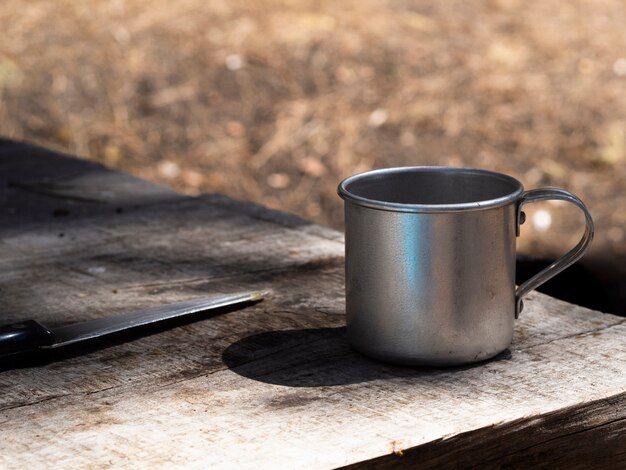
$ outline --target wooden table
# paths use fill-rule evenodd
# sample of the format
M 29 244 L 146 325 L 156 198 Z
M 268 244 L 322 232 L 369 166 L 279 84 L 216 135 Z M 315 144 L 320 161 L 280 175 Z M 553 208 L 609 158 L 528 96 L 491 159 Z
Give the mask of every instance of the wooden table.
M 271 290 L 265 301 L 247 308 L 218 315 L 196 315 L 190 320 L 107 339 L 41 356 L 7 360 L 0 364 L 0 468 L 155 467 L 226 468 L 327 468 L 351 465 L 378 467 L 405 465 L 463 467 L 520 465 L 577 467 L 588 463 L 613 467 L 626 466 L 626 319 L 581 308 L 534 292 L 528 299 L 510 350 L 490 362 L 463 368 L 427 369 L 397 367 L 372 361 L 351 350 L 345 340 L 343 292 L 343 239 L 340 233 L 288 215 L 217 194 L 191 198 L 94 164 L 14 142 L 0 140 L 0 320 L 4 323 L 34 318 L 50 326 L 218 293 L 251 289 Z

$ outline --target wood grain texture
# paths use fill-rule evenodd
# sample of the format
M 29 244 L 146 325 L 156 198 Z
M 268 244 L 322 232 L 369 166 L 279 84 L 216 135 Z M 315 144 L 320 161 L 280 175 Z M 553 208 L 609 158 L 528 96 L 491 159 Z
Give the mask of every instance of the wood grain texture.
M 72 181 L 71 185 L 36 191 L 22 185 L 2 185 L 3 212 L 0 218 L 0 322 L 34 318 L 51 326 L 210 294 L 252 288 L 270 289 L 267 300 L 246 309 L 193 318 L 93 342 L 46 355 L 7 360 L 0 364 L 0 468 L 21 468 L 42 466 L 117 467 L 330 468 L 355 464 L 381 468 L 393 466 L 451 467 L 544 465 L 579 466 L 593 462 L 610 467 L 622 464 L 626 450 L 626 347 L 626 319 L 588 310 L 535 293 L 529 296 L 511 348 L 492 361 L 470 367 L 439 369 L 405 368 L 372 361 L 351 350 L 345 341 L 343 293 L 343 239 L 341 234 L 288 215 L 217 195 L 188 198 L 91 164 L 12 142 L 0 142 L 0 173 L 5 180 L 20 180 L 39 188 L 40 180 Z M 107 195 L 98 204 L 75 197 L 93 191 L 94 181 L 107 181 Z
M 354 468 L 383 469 L 400 467 L 437 468 L 449 467 L 460 468 L 586 468 L 621 469 L 626 468 L 626 439 L 623 432 L 626 427 L 626 393 L 615 396 L 569 407 L 530 419 L 524 418 L 510 422 L 498 424 L 448 438 L 438 440 L 401 452 L 380 457 L 367 462 L 341 467 L 345 469 Z

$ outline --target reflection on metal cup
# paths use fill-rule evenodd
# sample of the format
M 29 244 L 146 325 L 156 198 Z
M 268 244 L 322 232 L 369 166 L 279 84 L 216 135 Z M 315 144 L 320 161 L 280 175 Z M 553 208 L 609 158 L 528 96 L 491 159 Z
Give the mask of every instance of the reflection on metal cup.
M 385 361 L 413 365 L 454 365 L 485 360 L 505 350 L 512 341 L 514 321 L 522 307 L 521 297 L 580 258 L 588 248 L 593 236 L 593 223 L 587 209 L 577 197 L 562 189 L 525 190 L 520 182 L 509 176 L 485 170 L 447 167 L 407 167 L 376 170 L 349 177 L 340 183 L 338 193 L 345 200 L 346 280 L 346 316 L 349 343 L 362 353 Z M 573 203 L 583 210 L 588 224 L 580 243 L 556 262 L 515 290 L 515 247 L 524 203 L 545 199 L 559 199 Z

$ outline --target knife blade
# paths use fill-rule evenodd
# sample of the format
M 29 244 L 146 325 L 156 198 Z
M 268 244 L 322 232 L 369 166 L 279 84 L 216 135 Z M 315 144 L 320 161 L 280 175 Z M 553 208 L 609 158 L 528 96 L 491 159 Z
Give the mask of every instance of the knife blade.
M 0 326 L 0 357 L 41 349 L 52 349 L 107 335 L 129 329 L 203 311 L 216 309 L 224 307 L 254 303 L 263 299 L 264 292 L 242 292 L 192 300 L 135 311 L 115 316 L 94 319 L 54 328 L 48 328 L 33 319 L 14 324 Z

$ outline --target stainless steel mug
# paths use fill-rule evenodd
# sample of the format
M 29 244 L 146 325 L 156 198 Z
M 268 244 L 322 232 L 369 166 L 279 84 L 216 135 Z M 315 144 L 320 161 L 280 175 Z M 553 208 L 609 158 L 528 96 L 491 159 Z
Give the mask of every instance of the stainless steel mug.
M 524 191 L 522 184 L 510 176 L 484 170 L 447 167 L 408 167 L 377 170 L 349 177 L 340 183 L 338 192 L 345 202 L 345 223 L 346 313 L 348 338 L 353 347 L 364 354 L 390 362 L 414 365 L 453 365 L 480 361 L 494 356 L 506 349 L 512 341 L 514 322 L 522 308 L 524 295 L 578 260 L 589 249 L 594 229 L 591 215 L 578 197 L 562 189 L 550 188 Z M 516 240 L 524 215 L 521 209 L 527 203 L 547 199 L 563 200 L 579 206 L 586 218 L 586 230 L 580 242 L 561 258 L 515 289 Z

